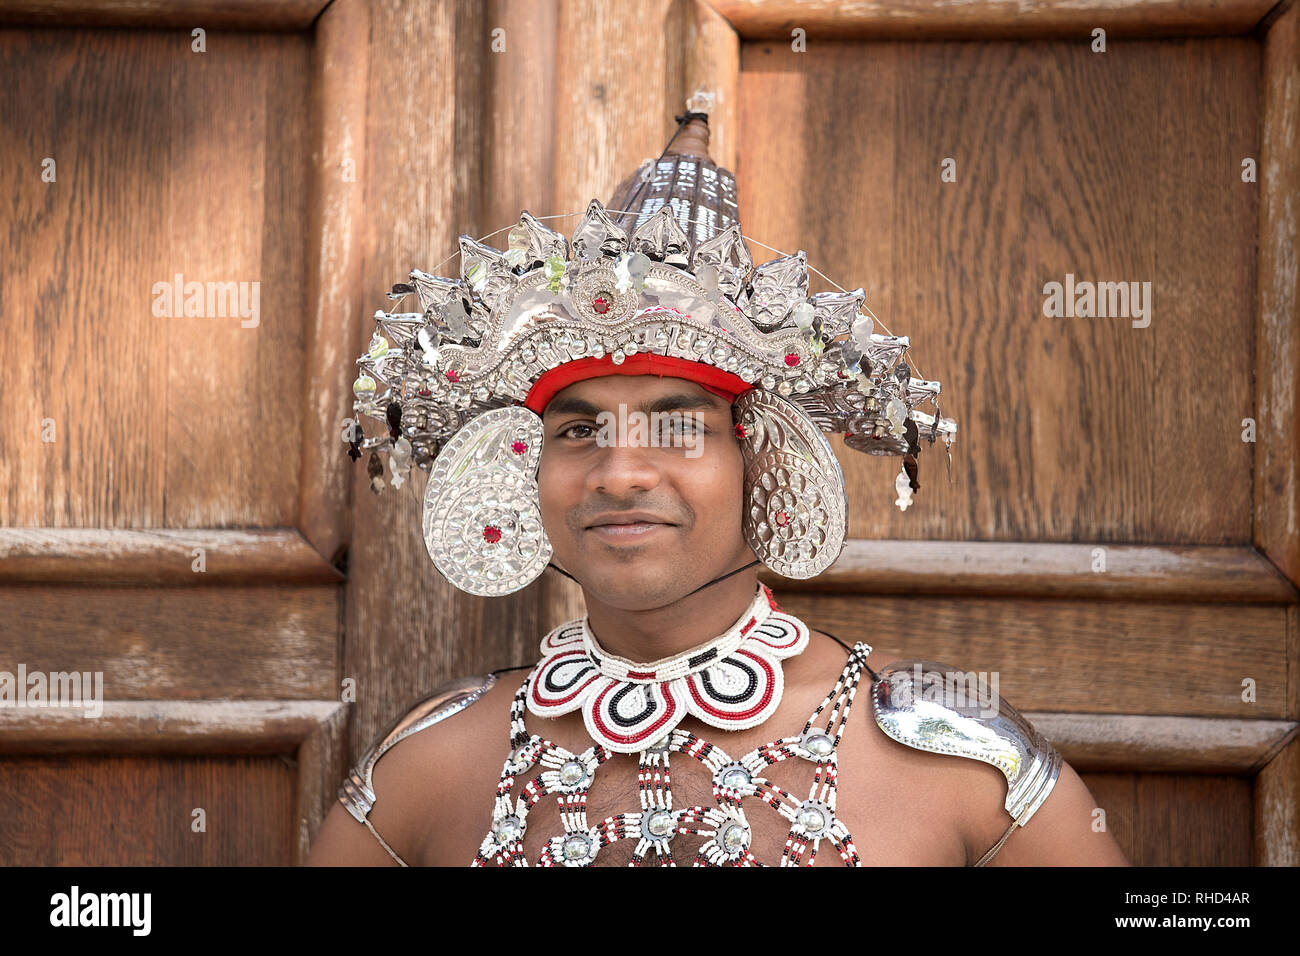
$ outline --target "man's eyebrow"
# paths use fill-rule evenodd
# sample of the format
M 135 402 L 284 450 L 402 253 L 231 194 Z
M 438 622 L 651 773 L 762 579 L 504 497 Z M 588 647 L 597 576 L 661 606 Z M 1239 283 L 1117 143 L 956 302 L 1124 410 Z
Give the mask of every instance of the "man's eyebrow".
M 720 406 L 708 397 L 684 393 L 674 393 L 643 402 L 638 410 L 647 413 L 693 410 L 719 410 Z M 587 400 L 572 396 L 554 398 L 544 409 L 544 416 L 578 414 L 594 417 L 604 410 Z

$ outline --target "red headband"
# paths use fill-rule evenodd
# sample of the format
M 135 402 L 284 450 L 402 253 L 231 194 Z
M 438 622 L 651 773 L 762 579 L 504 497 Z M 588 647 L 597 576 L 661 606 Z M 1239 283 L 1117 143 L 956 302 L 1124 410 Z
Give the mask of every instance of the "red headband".
M 523 405 L 540 416 L 553 396 L 568 386 L 582 380 L 614 374 L 631 375 L 653 375 L 687 379 L 731 402 L 753 386 L 737 375 L 701 362 L 653 353 L 638 352 L 627 357 L 622 364 L 615 365 L 608 354 L 600 358 L 589 357 L 568 362 L 546 372 L 534 383 Z

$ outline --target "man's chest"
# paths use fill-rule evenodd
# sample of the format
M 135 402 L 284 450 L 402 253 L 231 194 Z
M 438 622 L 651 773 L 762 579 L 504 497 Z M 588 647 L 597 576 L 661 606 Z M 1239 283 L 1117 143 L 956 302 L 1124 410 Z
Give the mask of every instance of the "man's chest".
M 507 779 L 504 799 L 496 797 L 500 781 L 483 780 L 447 795 L 442 812 L 432 815 L 421 863 L 454 866 L 524 861 L 529 865 L 577 863 L 595 866 L 661 865 L 752 861 L 764 865 L 965 865 L 966 855 L 957 806 L 942 787 L 918 788 L 887 748 L 875 748 L 870 740 L 842 748 L 832 764 L 760 749 L 735 754 L 714 752 L 704 761 L 682 751 L 655 759 L 619 753 L 599 764 L 569 793 L 559 783 L 567 763 L 553 757 Z M 498 836 L 505 815 L 514 817 L 504 834 L 515 839 L 504 847 Z M 719 783 L 741 783 L 747 773 L 748 783 L 729 789 Z

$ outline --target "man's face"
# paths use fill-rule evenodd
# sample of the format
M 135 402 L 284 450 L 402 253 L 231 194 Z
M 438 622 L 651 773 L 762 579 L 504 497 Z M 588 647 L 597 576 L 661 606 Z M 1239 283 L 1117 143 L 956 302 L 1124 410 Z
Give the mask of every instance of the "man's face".
M 742 534 L 743 461 L 729 403 L 693 382 L 673 377 L 611 375 L 580 381 L 558 392 L 543 411 L 544 439 L 538 477 L 542 518 L 557 563 L 580 580 L 587 594 L 613 607 L 634 611 L 664 605 L 755 558 Z M 643 512 L 651 523 L 627 524 L 623 512 Z

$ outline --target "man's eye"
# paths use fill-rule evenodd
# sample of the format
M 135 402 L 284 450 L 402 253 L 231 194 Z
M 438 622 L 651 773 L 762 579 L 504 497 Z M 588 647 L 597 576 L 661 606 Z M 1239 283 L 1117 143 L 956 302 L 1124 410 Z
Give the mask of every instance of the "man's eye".
M 594 429 L 589 425 L 582 423 L 576 423 L 563 429 L 559 433 L 560 437 L 571 437 L 577 439 L 592 437 L 589 435 L 575 435 L 569 434 L 575 429 L 586 429 L 594 434 Z
M 694 434 L 706 431 L 702 424 L 693 420 L 672 420 L 664 423 L 664 431 L 685 434 Z

